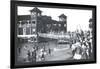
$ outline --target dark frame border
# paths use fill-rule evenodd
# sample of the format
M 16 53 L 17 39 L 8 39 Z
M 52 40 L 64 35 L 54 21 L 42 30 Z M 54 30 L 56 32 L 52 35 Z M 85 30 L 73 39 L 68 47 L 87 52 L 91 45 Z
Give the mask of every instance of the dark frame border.
M 25 1 L 27 2 L 23 1 L 11 1 L 11 7 L 10 11 L 11 9 L 10 15 L 11 13 L 11 21 L 10 19 L 11 22 L 10 27 L 11 25 L 10 30 L 11 32 L 9 33 L 11 34 L 10 37 L 11 41 L 10 39 L 11 52 L 10 50 L 11 55 L 10 58 L 11 56 L 10 61 L 11 59 L 10 63 L 11 61 L 10 66 L 12 68 L 20 68 L 35 67 L 50 66 L 65 65 L 70 65 L 83 64 L 96 63 L 96 11 L 96 6 L 90 5 L 83 5 L 71 4 L 67 4 L 55 3 L 51 3 L 37 2 L 31 2 Z M 94 12 L 92 14 L 94 15 L 92 16 L 94 20 L 93 21 L 95 24 L 93 26 L 93 42 L 94 42 L 93 46 L 95 46 L 93 49 L 94 49 L 94 59 L 86 61 L 87 60 L 78 61 L 74 60 L 76 61 L 69 61 L 65 62 L 61 61 L 57 62 L 59 61 L 55 62 L 57 61 L 52 62 L 54 61 L 46 63 L 42 62 L 32 65 L 33 64 L 29 65 L 25 64 L 27 65 L 16 65 L 15 62 L 16 62 L 15 59 L 15 53 L 16 39 L 17 41 L 16 36 L 16 18 L 17 10 L 16 12 L 17 6 L 22 6 L 20 5 L 25 6 L 36 6 L 34 5 L 41 7 L 42 6 L 43 7 L 47 7 L 45 6 L 50 7 L 56 7 L 54 8 L 59 7 L 64 8 L 69 9 L 67 8 L 72 9 L 78 9 L 82 10 L 80 9 L 84 10 L 82 9 L 87 10 L 91 10 Z

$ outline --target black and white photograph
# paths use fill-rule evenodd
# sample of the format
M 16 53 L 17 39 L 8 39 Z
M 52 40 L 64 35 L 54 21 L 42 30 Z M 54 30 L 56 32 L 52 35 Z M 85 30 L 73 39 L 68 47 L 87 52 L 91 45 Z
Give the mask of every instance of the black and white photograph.
M 18 6 L 18 15 L 17 32 L 18 44 L 19 42 L 17 53 L 18 51 L 18 61 L 21 62 L 25 62 L 23 63 L 30 62 L 34 62 L 49 61 L 70 60 L 75 60 L 88 59 L 92 58 L 92 28 L 91 30 L 92 22 L 92 11 L 84 10 L 79 10 L 67 9 L 51 8 L 33 7 L 28 7 Z
M 50 63 L 48 62 L 66 61 L 67 62 L 72 61 L 70 62 L 79 61 L 87 61 L 92 59 L 96 59 L 93 57 L 95 56 L 94 52 L 95 48 L 94 39 L 94 30 L 93 26 L 95 23 L 93 12 L 93 10 L 91 9 L 79 9 L 67 8 L 67 5 L 66 8 L 42 6 L 27 6 L 19 5 L 15 8 L 17 8 L 16 12 L 17 14 L 15 22 L 16 20 L 16 40 L 17 44 L 14 46 L 16 46 L 15 53 L 16 62 L 14 63 L 23 64 L 34 64 L 44 62 Z

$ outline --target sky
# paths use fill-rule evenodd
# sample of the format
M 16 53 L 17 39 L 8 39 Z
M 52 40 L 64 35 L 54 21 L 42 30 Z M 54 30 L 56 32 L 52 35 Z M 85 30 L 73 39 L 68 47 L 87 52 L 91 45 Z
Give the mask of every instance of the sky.
M 55 8 L 51 8 L 37 7 L 42 11 L 42 15 L 44 15 L 51 16 L 53 20 L 55 20 L 59 21 L 59 17 L 58 16 L 62 14 L 65 14 L 67 17 L 67 31 L 73 31 L 71 32 L 78 30 L 76 29 L 81 29 L 85 31 L 89 29 L 89 19 L 92 18 L 92 10 L 86 10 L 72 9 L 67 9 Z M 35 7 L 28 7 L 22 6 L 18 6 L 17 9 L 18 9 L 17 12 L 18 15 L 30 15 L 30 11 L 28 11 L 32 9 Z

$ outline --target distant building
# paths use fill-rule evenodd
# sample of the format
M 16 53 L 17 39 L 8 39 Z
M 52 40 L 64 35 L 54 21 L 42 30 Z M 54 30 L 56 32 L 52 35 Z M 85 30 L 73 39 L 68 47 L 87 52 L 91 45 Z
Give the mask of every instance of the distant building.
M 30 11 L 31 14 L 29 15 L 20 15 L 17 17 L 18 21 L 18 22 L 17 26 L 18 24 L 17 31 L 18 29 L 17 33 L 19 37 L 22 36 L 26 35 L 27 38 L 27 35 L 30 35 L 31 38 L 31 35 L 37 36 L 37 33 L 51 33 L 49 32 L 53 33 L 51 32 L 55 33 L 59 33 L 62 32 L 63 33 L 67 32 L 67 16 L 66 16 L 63 14 L 62 13 L 59 17 L 59 21 L 54 20 L 50 17 L 52 16 L 44 16 L 42 15 L 42 11 L 36 7 L 31 10 Z

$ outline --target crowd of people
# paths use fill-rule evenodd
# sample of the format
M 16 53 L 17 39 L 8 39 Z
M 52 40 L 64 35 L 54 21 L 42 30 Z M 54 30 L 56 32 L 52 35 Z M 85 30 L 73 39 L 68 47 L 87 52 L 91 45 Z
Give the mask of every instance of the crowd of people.
M 47 55 L 48 54 L 46 50 L 43 48 L 41 48 L 38 52 L 36 57 L 37 59 L 37 61 L 45 61 L 45 55 Z
M 27 60 L 26 58 L 25 62 L 32 62 L 45 61 L 45 55 L 50 55 L 51 53 L 51 49 L 49 47 L 46 51 L 44 46 L 43 48 L 34 47 L 32 48 L 31 49 L 27 51 Z
M 92 36 L 89 35 L 92 34 L 88 31 L 85 32 L 81 30 L 80 34 L 79 32 L 75 32 L 76 35 L 75 40 L 72 36 L 71 40 L 73 41 L 70 41 L 70 47 L 72 51 L 72 59 L 78 60 L 83 59 L 91 59 L 92 57 L 93 50 L 91 49 L 93 49 L 92 44 Z M 35 45 L 34 47 L 30 48 L 31 49 L 26 48 L 27 52 L 26 54 L 27 56 L 27 60 L 25 57 L 25 61 L 28 62 L 34 62 L 41 61 L 45 61 L 45 56 L 47 55 L 51 55 L 52 51 L 53 50 L 48 47 L 48 49 L 45 49 L 45 48 L 44 44 L 43 46 L 39 46 Z M 43 48 L 38 48 L 41 47 Z
M 85 32 L 81 30 L 81 32 L 80 33 L 76 33 L 77 36 L 75 41 L 74 39 L 74 43 L 71 44 L 71 47 L 73 55 L 73 59 L 78 59 L 76 60 L 81 59 L 90 59 L 92 56 L 92 37 L 90 36 L 90 32 L 89 31 Z

